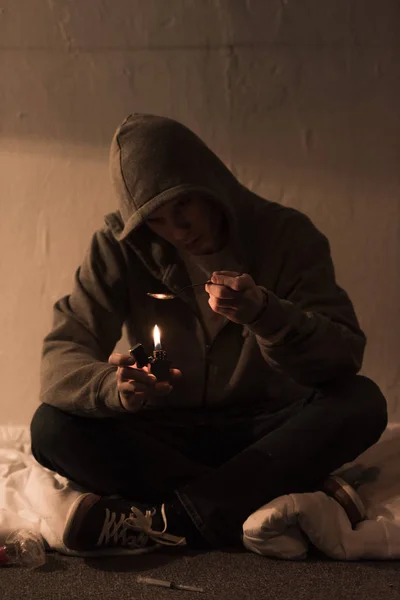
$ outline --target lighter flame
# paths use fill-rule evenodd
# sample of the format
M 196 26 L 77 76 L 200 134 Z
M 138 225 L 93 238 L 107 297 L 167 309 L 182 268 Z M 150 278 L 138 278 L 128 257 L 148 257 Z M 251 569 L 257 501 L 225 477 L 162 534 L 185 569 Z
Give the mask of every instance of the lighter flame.
M 160 331 L 157 325 L 155 325 L 153 332 L 154 346 L 154 350 L 161 350 L 161 338 Z

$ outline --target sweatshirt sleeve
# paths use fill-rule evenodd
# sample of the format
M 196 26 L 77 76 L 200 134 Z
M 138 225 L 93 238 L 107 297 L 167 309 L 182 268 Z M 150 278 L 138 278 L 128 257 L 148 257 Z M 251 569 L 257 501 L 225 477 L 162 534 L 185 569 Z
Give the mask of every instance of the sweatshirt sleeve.
M 108 364 L 108 358 L 121 336 L 123 324 L 127 314 L 128 302 L 127 278 L 125 274 L 126 264 L 119 244 L 112 238 L 111 234 L 104 229 L 95 234 L 82 264 L 76 271 L 73 290 L 71 294 L 62 298 L 54 305 L 52 330 L 44 339 L 42 355 L 40 379 L 40 400 L 68 412 L 89 417 L 105 417 L 115 415 L 115 411 L 124 411 L 119 399 L 116 383 L 116 367 Z
M 305 215 L 299 215 L 297 219 L 292 219 L 281 239 L 285 249 L 278 281 L 275 292 L 264 289 L 266 296 L 266 307 L 257 321 L 246 326 L 254 333 L 265 361 L 273 368 L 283 372 L 302 385 L 314 387 L 338 376 L 355 374 L 361 369 L 366 342 L 366 337 L 360 328 L 350 297 L 337 284 L 328 240 Z

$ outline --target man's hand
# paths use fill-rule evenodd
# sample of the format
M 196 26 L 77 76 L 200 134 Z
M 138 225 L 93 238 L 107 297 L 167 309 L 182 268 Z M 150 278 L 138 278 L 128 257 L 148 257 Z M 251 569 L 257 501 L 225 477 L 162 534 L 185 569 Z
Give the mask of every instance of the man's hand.
M 255 320 L 262 312 L 263 307 L 266 306 L 266 296 L 259 286 L 257 286 L 251 276 L 247 274 L 241 274 L 231 271 L 215 271 L 210 279 L 214 283 L 223 284 L 223 286 L 219 286 L 207 284 L 205 288 L 210 297 L 208 302 L 213 311 L 222 315 L 234 322 L 240 324 L 248 324 Z
M 169 394 L 173 388 L 172 384 L 179 380 L 182 374 L 178 369 L 170 369 L 170 382 L 158 382 L 155 376 L 150 373 L 150 367 L 138 368 L 133 358 L 129 355 L 114 353 L 109 357 L 108 362 L 118 367 L 116 373 L 117 387 L 122 405 L 128 412 L 136 412 L 142 409 L 153 398 L 157 396 L 164 396 Z

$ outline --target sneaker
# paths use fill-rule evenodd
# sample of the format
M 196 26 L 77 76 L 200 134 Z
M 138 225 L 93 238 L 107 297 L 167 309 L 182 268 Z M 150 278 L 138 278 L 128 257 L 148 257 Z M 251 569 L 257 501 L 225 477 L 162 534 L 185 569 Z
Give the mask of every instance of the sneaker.
M 344 509 L 353 527 L 361 521 L 365 519 L 366 515 L 365 509 L 362 500 L 354 488 L 343 479 L 337 476 L 330 476 L 323 484 L 322 489 L 325 493 L 338 501 Z
M 109 549 L 114 549 L 116 554 L 122 554 L 121 549 L 137 554 L 151 551 L 163 545 L 172 546 L 178 546 L 187 544 L 185 538 L 167 533 L 167 521 L 164 504 L 160 509 L 139 504 L 134 505 L 123 499 L 112 497 L 102 497 L 89 493 L 84 493 L 76 500 L 69 511 L 63 536 L 63 543 L 69 550 L 81 552 L 107 550 L 106 554 L 112 554 Z M 153 524 L 158 521 L 164 527 L 159 530 L 153 528 Z

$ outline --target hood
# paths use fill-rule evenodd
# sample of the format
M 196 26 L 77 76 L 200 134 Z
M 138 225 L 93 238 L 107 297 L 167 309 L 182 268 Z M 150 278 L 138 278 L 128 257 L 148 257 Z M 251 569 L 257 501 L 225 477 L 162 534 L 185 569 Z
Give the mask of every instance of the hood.
M 150 213 L 168 201 L 188 192 L 198 192 L 208 195 L 222 205 L 230 221 L 234 218 L 231 203 L 241 186 L 230 171 L 199 137 L 181 123 L 166 117 L 143 114 L 132 114 L 118 128 L 113 138 L 110 151 L 110 177 L 118 200 L 121 219 L 113 219 L 112 231 L 119 241 L 124 239 L 142 224 Z
M 182 124 L 169 118 L 145 114 L 132 114 L 118 128 L 113 138 L 110 151 L 110 177 L 119 203 L 119 211 L 106 215 L 105 220 L 117 242 L 124 241 L 135 253 L 153 276 L 174 291 L 190 283 L 184 278 L 181 261 L 175 248 L 146 227 L 142 227 L 148 215 L 166 202 L 189 192 L 201 193 L 220 204 L 226 215 L 229 225 L 232 250 L 244 272 L 247 267 L 249 228 L 247 224 L 250 218 L 251 208 L 248 190 L 242 186 L 226 166 L 205 144 L 198 136 Z

